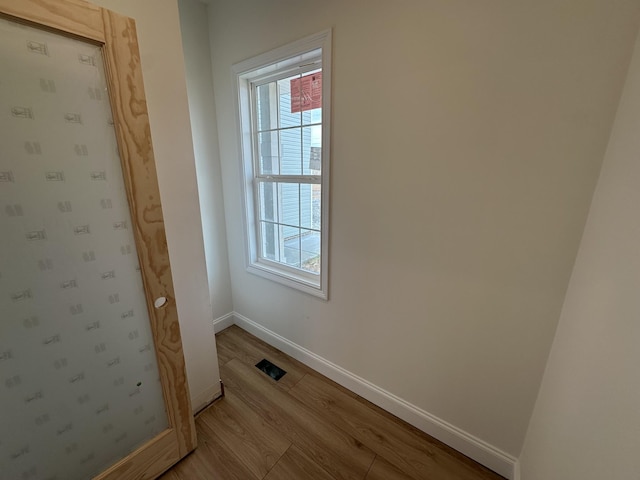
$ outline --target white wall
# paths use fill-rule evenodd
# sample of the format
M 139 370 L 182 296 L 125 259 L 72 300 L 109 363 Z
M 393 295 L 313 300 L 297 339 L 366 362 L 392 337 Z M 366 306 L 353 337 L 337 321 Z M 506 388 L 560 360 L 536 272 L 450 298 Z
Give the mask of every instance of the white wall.
M 521 458 L 522 480 L 628 480 L 640 478 L 640 333 L 640 214 L 640 133 L 640 42 L 639 38 L 615 123 L 556 335 Z
M 211 58 L 209 42 L 207 6 L 197 0 L 178 0 L 186 76 L 188 101 L 192 129 L 196 171 L 200 203 L 208 279 L 214 318 L 219 318 L 234 311 L 230 280 L 221 174 L 214 100 Z
M 197 409 L 220 393 L 216 347 L 213 334 L 212 317 L 203 242 L 186 88 L 183 56 L 178 13 L 177 0 L 93 0 L 93 3 L 136 19 L 147 104 L 165 222 L 166 231 L 190 390 L 193 407 Z
M 626 72 L 639 17 L 640 3 L 626 0 L 547 0 L 514 2 L 510 0 L 322 0 L 213 0 L 209 9 L 215 92 L 234 307 L 240 314 L 510 454 L 519 455 L 549 351 Z M 244 266 L 239 156 L 230 70 L 233 63 L 329 27 L 334 28 L 330 302 L 325 302 L 247 273 Z

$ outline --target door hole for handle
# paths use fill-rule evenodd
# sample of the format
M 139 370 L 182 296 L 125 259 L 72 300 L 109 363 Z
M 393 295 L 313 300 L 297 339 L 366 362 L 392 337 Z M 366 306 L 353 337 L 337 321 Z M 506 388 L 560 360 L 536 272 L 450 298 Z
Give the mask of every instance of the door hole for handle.
M 159 297 L 155 299 L 154 304 L 155 308 L 160 308 L 164 306 L 167 302 L 167 301 L 166 297 Z

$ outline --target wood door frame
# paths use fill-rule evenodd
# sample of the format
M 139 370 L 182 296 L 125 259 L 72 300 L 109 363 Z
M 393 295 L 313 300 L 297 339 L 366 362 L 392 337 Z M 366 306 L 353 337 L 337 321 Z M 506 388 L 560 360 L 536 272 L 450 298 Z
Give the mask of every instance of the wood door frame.
M 154 479 L 193 450 L 197 443 L 195 426 L 187 382 L 185 365 L 158 185 L 145 97 L 135 23 L 132 19 L 81 0 L 0 0 L 0 16 L 102 46 L 111 106 L 135 240 L 145 291 L 145 295 L 169 426 L 167 429 L 97 476 L 94 480 Z M 155 308 L 154 299 L 164 297 L 168 300 L 161 308 Z

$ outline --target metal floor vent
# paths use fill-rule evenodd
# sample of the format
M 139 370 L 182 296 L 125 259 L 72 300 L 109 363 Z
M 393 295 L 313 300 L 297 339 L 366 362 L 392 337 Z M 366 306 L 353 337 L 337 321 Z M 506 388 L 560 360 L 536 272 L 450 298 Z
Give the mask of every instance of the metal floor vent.
M 287 372 L 272 363 L 266 359 L 263 359 L 255 365 L 257 368 L 272 378 L 277 381 L 281 379 Z

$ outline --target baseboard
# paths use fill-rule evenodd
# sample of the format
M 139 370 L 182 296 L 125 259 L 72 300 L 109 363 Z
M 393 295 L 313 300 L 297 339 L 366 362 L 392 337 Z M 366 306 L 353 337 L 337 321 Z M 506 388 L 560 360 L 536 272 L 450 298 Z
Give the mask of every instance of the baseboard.
M 521 480 L 521 468 L 520 461 L 518 460 L 515 465 L 514 468 L 514 476 L 513 480 Z
M 379 387 L 285 338 L 242 315 L 234 311 L 233 316 L 235 324 L 257 337 L 308 366 L 380 407 L 471 458 L 490 469 L 510 480 L 515 480 L 517 459 L 482 440 Z
M 201 393 L 192 398 L 192 409 L 194 414 L 200 411 L 207 406 L 217 398 L 221 395 L 221 388 L 219 382 L 211 386 Z
M 234 312 L 229 313 L 224 315 L 213 320 L 214 331 L 216 334 L 229 327 L 234 324 Z

